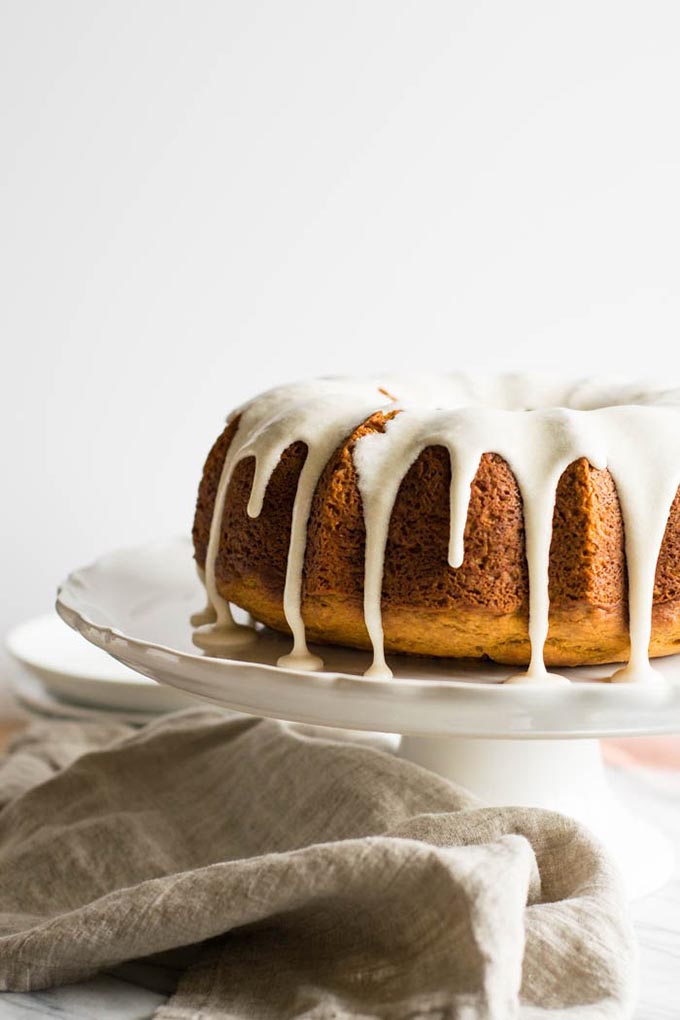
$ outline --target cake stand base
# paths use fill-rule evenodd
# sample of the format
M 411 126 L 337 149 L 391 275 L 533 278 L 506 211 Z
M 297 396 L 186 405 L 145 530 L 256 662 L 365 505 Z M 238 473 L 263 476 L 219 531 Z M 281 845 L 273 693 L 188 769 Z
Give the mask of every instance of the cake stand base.
M 674 853 L 670 840 L 648 823 L 631 815 L 612 793 L 606 774 L 599 742 L 595 739 L 490 739 L 484 738 L 403 736 L 400 744 L 399 755 L 462 786 L 490 805 L 532 806 L 561 812 L 583 823 L 597 836 L 619 865 L 629 896 L 636 899 L 661 887 L 671 878 L 674 868 Z

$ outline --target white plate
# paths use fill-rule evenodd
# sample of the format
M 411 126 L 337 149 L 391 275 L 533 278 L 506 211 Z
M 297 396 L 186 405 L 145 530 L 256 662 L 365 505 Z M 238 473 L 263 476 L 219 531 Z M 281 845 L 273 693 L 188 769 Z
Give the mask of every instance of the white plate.
M 26 622 L 12 629 L 6 637 L 7 648 L 18 660 L 40 679 L 46 690 L 61 700 L 98 708 L 113 709 L 124 712 L 141 712 L 155 714 L 172 711 L 195 704 L 195 700 L 172 688 L 162 687 L 107 655 L 92 645 L 83 641 L 53 613 Z
M 92 708 L 64 701 L 51 694 L 37 676 L 24 671 L 24 673 L 10 679 L 12 690 L 19 704 L 31 713 L 52 718 L 75 720 L 87 720 L 124 723 L 138 726 L 142 726 L 157 718 L 157 714 L 131 711 L 119 711 L 100 708 Z
M 574 683 L 554 686 L 503 685 L 499 682 L 511 672 L 508 667 L 402 656 L 390 657 L 394 680 L 367 679 L 361 676 L 369 661 L 366 653 L 338 648 L 317 649 L 326 660 L 326 672 L 308 673 L 276 667 L 277 657 L 290 648 L 290 638 L 263 630 L 252 644 L 236 649 L 229 660 L 201 655 L 193 644 L 189 615 L 203 606 L 204 597 L 195 572 L 189 540 L 176 540 L 115 552 L 70 575 L 59 591 L 57 611 L 74 629 L 118 659 L 147 676 L 213 702 L 246 713 L 339 727 L 420 735 L 456 735 L 487 737 L 584 737 L 680 731 L 680 656 L 655 661 L 668 682 L 661 684 L 603 684 L 595 681 L 612 673 L 609 666 L 563 670 Z

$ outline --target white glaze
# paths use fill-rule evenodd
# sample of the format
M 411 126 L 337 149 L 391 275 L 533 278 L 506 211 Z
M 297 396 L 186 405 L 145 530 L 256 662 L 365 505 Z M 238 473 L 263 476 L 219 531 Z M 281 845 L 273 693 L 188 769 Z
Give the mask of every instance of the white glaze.
M 192 614 L 190 620 L 192 627 L 199 628 L 205 625 L 216 623 L 217 615 L 212 603 L 207 599 L 204 608 Z M 205 571 L 200 565 L 195 564 L 197 574 L 203 586 L 205 587 Z
M 205 573 L 207 598 L 216 611 L 216 623 L 195 632 L 194 640 L 201 648 L 219 653 L 241 639 L 245 628 L 235 623 L 229 604 L 218 592 L 214 576 L 226 496 L 234 469 L 239 462 L 250 457 L 255 459 L 255 472 L 247 510 L 250 517 L 257 517 L 261 512 L 269 480 L 283 453 L 294 442 L 305 442 L 308 452 L 300 477 L 294 507 L 284 597 L 284 614 L 294 636 L 293 652 L 281 659 L 281 665 L 309 669 L 321 668 L 323 661 L 308 651 L 301 611 L 301 592 L 308 517 L 314 492 L 320 473 L 335 449 L 357 424 L 387 402 L 371 382 L 357 383 L 348 380 L 320 380 L 317 385 L 299 384 L 271 391 L 240 410 L 239 424 L 225 460 L 218 487 L 210 530 Z
M 447 376 L 382 377 L 378 379 L 323 379 L 274 389 L 241 408 L 239 424 L 221 473 L 210 532 L 205 575 L 207 598 L 215 613 L 215 624 L 195 632 L 199 646 L 220 651 L 245 631 L 233 621 L 229 605 L 216 591 L 215 568 L 227 490 L 236 464 L 248 457 L 255 458 L 255 473 L 248 508 L 249 516 L 259 516 L 270 478 L 284 451 L 294 442 L 304 442 L 308 450 L 295 497 L 284 597 L 284 614 L 293 634 L 293 649 L 279 665 L 310 669 L 322 668 L 322 660 L 308 652 L 301 606 L 308 517 L 319 476 L 336 448 L 370 414 L 381 409 L 398 410 L 382 432 L 370 433 L 357 441 L 354 453 L 366 527 L 364 617 L 375 655 L 367 676 L 391 676 L 384 657 L 381 599 L 385 548 L 393 506 L 405 474 L 426 446 L 441 445 L 448 450 L 452 465 L 449 564 L 460 567 L 471 485 L 484 452 L 497 453 L 507 461 L 517 481 L 523 501 L 529 588 L 529 631 L 532 658 L 526 672 L 511 678 L 511 682 L 560 682 L 562 678 L 546 671 L 543 654 L 549 619 L 548 566 L 556 488 L 561 475 L 570 463 L 584 457 L 596 468 L 609 468 L 617 486 L 625 530 L 629 585 L 631 655 L 627 666 L 613 675 L 616 681 L 649 680 L 656 676 L 648 660 L 655 569 L 671 503 L 680 482 L 680 391 L 651 389 L 584 380 L 565 385 L 528 375 L 485 378 L 455 374 Z

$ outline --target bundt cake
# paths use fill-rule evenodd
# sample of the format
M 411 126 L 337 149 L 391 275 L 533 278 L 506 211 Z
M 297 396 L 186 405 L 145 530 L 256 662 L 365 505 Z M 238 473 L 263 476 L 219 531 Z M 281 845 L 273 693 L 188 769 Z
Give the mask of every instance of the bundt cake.
M 515 375 L 482 380 L 458 375 L 370 379 L 324 379 L 281 387 L 259 396 L 233 414 L 208 455 L 200 485 L 193 531 L 195 556 L 213 612 L 200 618 L 195 642 L 217 653 L 239 636 L 228 603 L 236 604 L 267 626 L 293 635 L 293 649 L 279 665 L 320 669 L 322 661 L 308 652 L 307 640 L 373 650 L 369 675 L 390 676 L 384 652 L 488 659 L 527 668 L 518 679 L 547 679 L 546 666 L 628 662 L 613 678 L 626 681 L 653 677 L 648 658 L 680 651 L 680 392 L 582 381 L 566 385 Z

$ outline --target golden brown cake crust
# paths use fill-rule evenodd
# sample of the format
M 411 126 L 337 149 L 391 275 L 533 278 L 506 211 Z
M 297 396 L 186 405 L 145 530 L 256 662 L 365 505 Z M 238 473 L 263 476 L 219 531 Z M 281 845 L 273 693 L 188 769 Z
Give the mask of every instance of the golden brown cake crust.
M 423 451 L 404 477 L 391 518 L 385 558 L 382 603 L 386 651 L 489 659 L 521 665 L 529 662 L 528 617 L 528 585 L 521 495 L 509 466 L 498 454 L 484 453 L 472 486 L 466 529 L 464 561 L 458 570 L 448 566 L 450 459 L 445 448 L 432 446 Z M 626 565 L 623 526 L 615 485 L 608 471 L 595 469 L 583 458 L 570 465 L 561 477 L 556 494 L 549 571 L 550 627 L 544 655 L 547 665 L 569 665 L 626 660 L 628 650 Z M 359 426 L 331 458 L 317 485 L 310 516 L 303 582 L 302 613 L 310 640 L 370 648 L 363 615 L 365 529 L 352 451 L 359 437 L 384 428 L 387 417 L 380 411 Z M 307 451 L 303 443 L 294 443 L 285 451 L 269 482 L 260 517 L 251 519 L 246 511 L 254 470 L 253 458 L 241 461 L 235 469 L 226 496 L 216 568 L 218 592 L 276 630 L 288 632 L 282 606 L 294 496 Z M 680 495 L 675 496 L 657 566 L 650 655 L 676 652 L 680 643 Z M 197 563 L 204 567 L 213 508 L 221 470 L 239 421 L 231 421 L 209 453 L 199 488 L 193 534 Z

